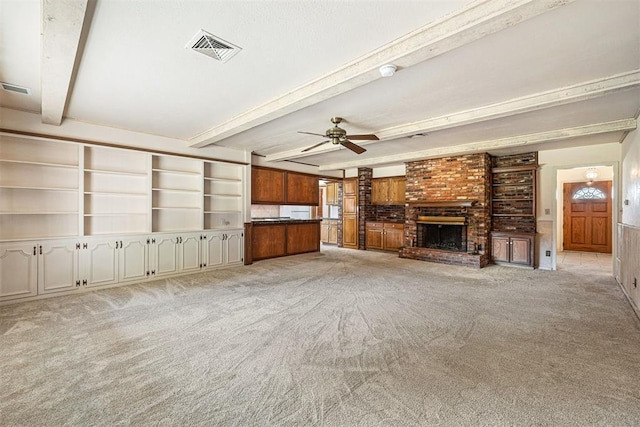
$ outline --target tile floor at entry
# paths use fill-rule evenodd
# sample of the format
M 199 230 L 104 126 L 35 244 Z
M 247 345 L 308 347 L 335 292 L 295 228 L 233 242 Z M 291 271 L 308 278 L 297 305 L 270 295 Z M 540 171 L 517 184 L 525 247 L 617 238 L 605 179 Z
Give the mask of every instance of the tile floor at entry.
M 612 254 L 597 253 L 589 252 L 565 251 L 559 251 L 557 254 L 557 269 L 571 269 L 583 267 L 596 268 L 604 272 L 612 272 Z

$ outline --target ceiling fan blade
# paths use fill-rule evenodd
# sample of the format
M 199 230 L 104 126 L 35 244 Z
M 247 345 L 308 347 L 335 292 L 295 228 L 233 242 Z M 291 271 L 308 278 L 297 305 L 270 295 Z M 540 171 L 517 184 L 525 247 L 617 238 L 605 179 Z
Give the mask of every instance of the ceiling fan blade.
M 298 133 L 313 135 L 317 136 L 326 137 L 326 135 L 314 133 L 301 131 L 298 131 Z
M 367 150 L 355 144 L 350 141 L 345 139 L 345 140 L 340 141 L 340 144 L 357 154 L 361 154 L 365 152 Z
M 359 135 L 346 135 L 346 138 L 353 140 L 379 140 L 379 139 L 376 135 L 372 134 L 363 134 Z
M 324 144 L 329 142 L 331 141 L 327 140 L 312 146 L 304 149 L 302 152 L 306 152 L 311 150 Z

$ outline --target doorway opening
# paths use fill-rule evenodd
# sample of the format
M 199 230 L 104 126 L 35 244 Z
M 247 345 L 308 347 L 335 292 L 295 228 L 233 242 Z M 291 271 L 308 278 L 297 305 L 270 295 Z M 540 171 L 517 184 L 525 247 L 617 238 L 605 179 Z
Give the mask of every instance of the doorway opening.
M 557 190 L 556 269 L 576 269 L 593 268 L 612 273 L 612 252 L 614 237 L 614 166 L 587 166 L 564 169 L 558 169 L 557 174 Z

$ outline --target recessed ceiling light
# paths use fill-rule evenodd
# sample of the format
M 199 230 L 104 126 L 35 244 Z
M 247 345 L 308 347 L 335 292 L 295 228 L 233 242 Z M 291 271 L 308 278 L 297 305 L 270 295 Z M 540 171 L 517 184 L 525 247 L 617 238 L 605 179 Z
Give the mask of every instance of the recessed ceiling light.
M 4 82 L 0 82 L 0 84 L 3 90 L 15 92 L 27 95 L 31 95 L 30 89 L 25 87 L 9 83 Z

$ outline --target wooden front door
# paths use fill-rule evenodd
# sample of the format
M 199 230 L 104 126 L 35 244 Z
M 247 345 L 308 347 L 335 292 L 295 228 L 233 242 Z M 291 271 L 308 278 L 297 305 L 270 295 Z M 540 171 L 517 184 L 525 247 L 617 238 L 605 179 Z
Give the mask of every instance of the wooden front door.
M 612 212 L 611 181 L 599 181 L 589 186 L 584 183 L 564 183 L 564 201 L 563 250 L 570 250 L 605 253 L 611 253 L 612 228 Z

